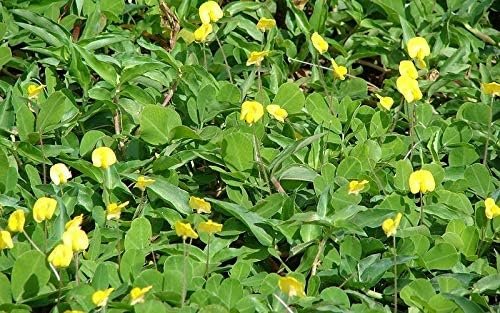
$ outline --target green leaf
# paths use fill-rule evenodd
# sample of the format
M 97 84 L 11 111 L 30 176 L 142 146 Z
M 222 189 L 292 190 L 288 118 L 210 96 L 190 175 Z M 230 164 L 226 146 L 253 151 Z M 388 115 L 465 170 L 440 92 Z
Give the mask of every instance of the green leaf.
M 148 105 L 142 110 L 140 117 L 140 137 L 148 143 L 155 145 L 159 145 L 167 143 L 169 140 L 169 132 L 174 128 L 183 124 L 182 123 L 179 114 L 173 109 L 169 107 L 167 108 L 154 105 Z
M 7 46 L 3 46 L 1 47 L 0 48 L 0 68 L 4 65 L 8 63 L 12 57 L 12 54 L 10 48 Z
M 117 74 L 114 68 L 111 64 L 98 60 L 95 56 L 83 48 L 75 44 L 74 46 L 78 52 L 85 61 L 89 67 L 93 69 L 100 77 L 113 86 L 117 86 Z
M 39 294 L 49 281 L 51 273 L 47 265 L 46 256 L 39 252 L 34 250 L 32 250 L 24 253 L 17 259 L 12 270 L 11 285 L 13 297 L 16 302 L 33 297 Z
M 151 225 L 148 219 L 144 218 L 143 216 L 132 221 L 131 227 L 127 232 L 125 236 L 124 246 L 125 250 L 136 249 L 140 250 L 144 250 L 150 246 L 150 241 L 152 236 L 152 232 Z
M 218 200 L 210 199 L 209 201 L 219 206 L 222 211 L 236 218 L 246 225 L 260 243 L 265 246 L 270 246 L 272 243 L 272 237 L 262 228 L 256 224 L 266 224 L 266 221 L 261 217 L 253 212 L 249 211 L 238 205 Z
M 226 278 L 221 284 L 219 290 L 219 297 L 226 306 L 226 307 L 230 309 L 234 307 L 239 300 L 243 297 L 244 293 L 243 288 L 239 280 L 231 278 Z
M 357 158 L 350 156 L 341 161 L 337 169 L 337 175 L 341 177 L 343 177 L 349 180 L 352 179 L 359 179 L 359 176 L 362 172 L 362 167 L 361 163 Z
M 63 92 L 57 91 L 49 96 L 45 102 L 41 105 L 41 109 L 37 117 L 36 123 L 36 127 L 37 131 L 42 132 L 47 131 L 50 127 L 58 124 L 62 119 L 64 115 L 67 111 L 71 105 L 70 101 Z
M 304 106 L 305 102 L 305 97 L 302 91 L 297 84 L 293 83 L 286 83 L 281 85 L 272 103 L 279 105 L 283 108 L 290 114 L 295 114 L 300 112 Z
M 228 166 L 232 171 L 244 171 L 253 168 L 254 164 L 254 159 L 253 152 L 254 147 L 253 143 L 252 136 L 248 134 L 240 132 L 234 132 L 225 134 L 222 143 L 221 155 Z
M 459 256 L 454 246 L 448 243 L 438 243 L 432 248 L 423 256 L 423 260 L 425 265 L 428 269 L 433 269 L 446 270 L 452 268 L 459 260 Z
M 188 204 L 189 198 L 189 194 L 185 191 L 176 186 L 169 183 L 166 179 L 159 177 L 151 177 L 156 180 L 153 184 L 148 187 L 150 191 L 156 194 L 165 201 L 169 203 L 179 212 L 184 214 L 188 214 L 192 212 L 192 211 Z
M 11 287 L 9 279 L 4 274 L 0 273 L 0 305 L 3 304 L 12 303 L 12 300 Z
M 426 306 L 428 300 L 436 294 L 432 285 L 430 281 L 420 278 L 416 279 L 401 289 L 400 294 L 401 299 L 409 306 L 413 306 L 417 307 L 422 308 Z
M 395 23 L 399 23 L 399 17 L 401 17 L 405 18 L 405 15 L 404 4 L 402 0 L 373 0 L 373 2 L 381 7 L 385 12 L 388 16 L 389 20 Z
M 106 136 L 103 132 L 96 130 L 90 130 L 84 134 L 80 143 L 80 156 L 84 156 L 93 151 L 99 141 L 100 140 Z
M 468 187 L 478 193 L 481 197 L 485 198 L 489 195 L 491 188 L 491 177 L 487 169 L 484 165 L 475 163 L 465 169 L 464 175 L 464 179 L 466 180 Z

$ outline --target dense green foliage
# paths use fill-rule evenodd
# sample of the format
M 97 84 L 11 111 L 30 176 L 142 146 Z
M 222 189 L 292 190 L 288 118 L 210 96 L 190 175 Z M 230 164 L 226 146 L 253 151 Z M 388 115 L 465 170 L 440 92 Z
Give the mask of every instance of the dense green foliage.
M 213 31 L 204 43 L 194 42 L 194 31 L 201 25 L 198 8 L 204 1 L 186 0 L 40 0 L 5 0 L 0 2 L 0 229 L 6 237 L 9 216 L 19 208 L 27 214 L 23 233 L 11 231 L 12 248 L 0 237 L 0 312 L 63 312 L 67 310 L 119 312 L 392 312 L 397 301 L 398 312 L 472 313 L 498 312 L 500 297 L 500 217 L 486 218 L 484 200 L 500 201 L 500 101 L 480 86 L 500 79 L 498 32 L 492 25 L 500 22 L 493 0 L 318 0 L 221 1 L 224 16 L 212 25 Z M 428 41 L 431 50 L 417 76 L 423 98 L 408 104 L 396 88 L 399 61 L 410 60 L 406 43 L 417 35 Z M 82 213 L 89 247 L 74 255 L 69 266 L 56 269 L 46 260 L 63 238 L 66 222 Z M 431 192 L 412 194 L 409 183 L 411 172 L 421 169 L 431 171 L 436 187 Z M 251 125 L 240 119 L 242 102 L 255 100 L 264 105 L 264 116 Z M 43 196 L 58 200 L 54 215 L 39 223 L 33 212 L 35 201 Z M 118 162 L 105 169 L 94 166 L 91 156 L 96 146 L 114 149 Z M 283 276 L 295 278 L 305 289 L 305 297 L 288 295 L 278 283 Z M 73 174 L 67 183 L 56 185 L 50 175 L 52 164 L 64 163 Z M 386 236 L 381 223 L 402 213 L 401 222 L 394 237 Z M 196 240 L 178 237 L 179 221 L 190 224 L 200 234 Z M 200 223 L 209 219 L 224 225 L 221 232 L 210 235 L 199 231 Z M 142 303 L 131 305 L 131 288 L 152 286 Z M 114 287 L 106 306 L 96 308 L 93 293 Z M 316 31 L 329 43 L 328 51 L 320 55 L 310 39 Z M 278 104 L 289 114 L 282 123 L 265 110 L 268 104 Z M 211 204 L 211 213 L 197 212 L 189 196 L 204 198 Z M 107 219 L 107 206 L 128 202 L 118 219 Z M 260 66 L 246 64 L 251 52 L 269 50 Z M 276 26 L 264 32 L 255 26 L 261 17 L 276 19 Z M 141 174 L 155 181 L 143 190 L 133 187 Z M 349 70 L 344 81 L 334 74 L 332 60 Z M 390 110 L 381 106 L 376 94 L 395 100 Z M 348 189 L 353 180 L 368 182 L 358 193 Z M 39 95 L 28 87 L 42 85 Z

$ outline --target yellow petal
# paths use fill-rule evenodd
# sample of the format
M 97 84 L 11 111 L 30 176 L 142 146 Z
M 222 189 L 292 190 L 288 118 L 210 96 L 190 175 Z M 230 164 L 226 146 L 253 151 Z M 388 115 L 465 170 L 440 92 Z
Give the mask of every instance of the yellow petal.
M 247 66 L 254 65 L 260 66 L 265 57 L 269 54 L 269 51 L 265 50 L 266 51 L 262 51 L 258 52 L 258 51 L 251 52 L 249 57 L 246 63 Z
M 131 302 L 131 303 L 129 304 L 134 305 L 138 303 L 143 303 L 144 301 L 145 294 L 151 289 L 152 289 L 152 286 L 147 286 L 149 287 L 142 288 L 136 287 L 131 290 L 130 294 Z
M 315 49 L 321 54 L 325 53 L 328 49 L 328 44 L 323 38 L 323 37 L 316 32 L 314 32 L 311 37 L 311 40 Z
M 426 170 L 417 170 L 410 174 L 409 181 L 410 190 L 414 195 L 420 192 L 424 193 L 434 191 L 435 187 L 435 181 L 433 176 L 431 172 Z
M 107 304 L 110 294 L 113 292 L 114 288 L 110 288 L 103 290 L 99 290 L 93 293 L 92 297 L 92 301 L 94 304 L 95 305 L 99 307 L 103 307 Z
M 175 224 L 175 230 L 177 235 L 185 240 L 188 238 L 192 238 L 194 239 L 198 238 L 198 234 L 194 231 L 189 223 L 182 223 L 181 221 L 177 221 Z
M 9 231 L 14 232 L 22 232 L 24 228 L 25 220 L 25 213 L 23 210 L 19 209 L 15 211 L 9 216 L 8 223 L 8 227 Z
M 2 231 L 4 230 L 0 231 L 0 250 L 7 249 L 12 249 L 14 245 L 13 244 L 12 238 L 9 232 L 7 231 Z
M 218 3 L 214 1 L 208 1 L 204 3 L 199 7 L 199 14 L 202 24 L 208 24 L 211 22 L 216 22 L 221 18 L 223 17 L 223 12 Z
M 397 79 L 396 83 L 398 91 L 402 94 L 407 102 L 410 103 L 421 99 L 423 95 L 422 94 L 419 87 L 418 82 L 417 80 L 413 79 L 408 76 L 401 76 Z
M 213 29 L 212 25 L 210 24 L 203 24 L 198 28 L 196 29 L 194 33 L 194 37 L 197 42 L 204 42 L 210 33 L 212 33 Z
M 153 179 L 151 179 L 144 176 L 139 176 L 134 186 L 136 188 L 140 189 L 141 191 L 145 191 L 147 187 L 148 187 L 154 183 L 156 181 Z
M 379 100 L 380 105 L 385 109 L 389 111 L 394 103 L 394 100 L 390 97 L 383 97 L 377 94 L 376 95 Z
M 271 105 L 266 106 L 266 109 L 269 114 L 274 118 L 277 120 L 278 120 L 283 123 L 286 118 L 287 118 L 288 114 L 286 110 L 275 104 L 271 104 Z
M 496 96 L 500 96 L 500 84 L 496 82 L 491 82 L 489 83 L 483 83 L 481 84 L 483 92 L 494 97 Z
M 33 99 L 38 97 L 38 96 L 43 90 L 45 86 L 46 85 L 41 85 L 31 84 L 27 87 L 28 97 L 29 99 Z
M 274 19 L 270 19 L 262 17 L 262 18 L 258 21 L 257 26 L 258 29 L 264 32 L 264 31 L 269 30 L 276 26 L 276 22 Z
M 412 61 L 406 60 L 404 60 L 400 62 L 399 67 L 399 72 L 401 76 L 407 76 L 413 79 L 417 79 L 418 77 L 418 72 L 415 66 Z
M 484 202 L 485 206 L 485 214 L 488 219 L 492 219 L 498 216 L 500 216 L 500 207 L 495 203 L 494 199 L 490 198 L 486 198 Z
M 211 207 L 210 203 L 201 198 L 191 196 L 189 200 L 189 204 L 190 208 L 197 211 L 197 213 L 207 213 L 207 214 L 211 213 Z
M 87 249 L 89 244 L 89 242 L 87 234 L 82 230 L 78 228 L 71 228 L 63 233 L 62 239 L 64 244 L 70 247 L 71 247 L 72 251 L 75 252 L 79 252 Z
M 278 283 L 279 287 L 282 292 L 286 294 L 290 297 L 296 296 L 301 297 L 305 297 L 304 286 L 305 285 L 293 277 L 289 276 L 285 276 L 287 277 L 280 277 Z
M 221 232 L 222 230 L 223 225 L 218 223 L 216 223 L 209 219 L 207 222 L 201 222 L 198 226 L 198 231 L 201 232 L 209 233 L 209 234 Z
M 75 217 L 71 220 L 66 223 L 65 226 L 65 230 L 74 229 L 80 229 L 80 227 L 83 221 L 83 214 L 79 214 L 81 215 Z
M 333 59 L 332 61 L 332 65 L 334 72 L 334 76 L 340 79 L 341 80 L 345 80 L 345 76 L 347 73 L 347 68 L 344 66 L 339 66 Z
M 48 257 L 48 261 L 55 267 L 60 268 L 64 268 L 69 266 L 71 262 L 73 256 L 73 252 L 70 246 L 62 244 L 58 244 L 49 255 Z
M 59 163 L 52 165 L 49 172 L 52 182 L 56 185 L 65 184 L 72 176 L 71 172 L 69 170 L 65 164 L 61 163 Z
M 408 53 L 411 58 L 415 58 L 421 61 L 423 61 L 425 57 L 430 55 L 430 48 L 425 38 L 421 37 L 414 37 L 409 40 L 407 44 L 408 52 Z M 423 64 L 424 64 L 425 67 L 425 61 Z
M 348 194 L 353 194 L 358 195 L 364 188 L 368 181 L 366 180 L 360 181 L 354 180 L 350 182 L 349 181 L 348 190 Z
M 251 124 L 255 123 L 261 119 L 264 113 L 263 105 L 256 101 L 245 101 L 242 105 L 241 113 L 240 116 L 240 120 L 245 120 L 248 124 L 252 125 Z
M 34 220 L 38 223 L 41 223 L 42 221 L 51 219 L 54 213 L 57 206 L 57 201 L 54 199 L 46 197 L 42 197 L 37 200 L 34 205 L 33 210 L 33 216 Z

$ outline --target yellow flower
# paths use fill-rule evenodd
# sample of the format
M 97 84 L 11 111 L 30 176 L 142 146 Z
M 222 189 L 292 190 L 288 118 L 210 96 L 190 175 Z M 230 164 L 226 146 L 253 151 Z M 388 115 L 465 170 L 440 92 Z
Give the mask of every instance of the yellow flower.
M 420 100 L 423 96 L 418 84 L 417 80 L 411 78 L 407 76 L 401 76 L 397 79 L 396 83 L 398 91 L 402 94 L 408 103 L 409 103 Z
M 55 185 L 65 184 L 72 176 L 71 172 L 69 170 L 66 166 L 67 165 L 60 163 L 58 163 L 51 166 L 50 171 L 50 177 L 52 181 Z
M 435 187 L 435 181 L 433 176 L 431 172 L 427 170 L 417 170 L 410 174 L 409 181 L 410 190 L 414 195 L 420 192 L 424 193 L 434 191 Z
M 285 119 L 286 119 L 288 115 L 287 111 L 279 106 L 279 105 L 272 104 L 267 106 L 266 105 L 266 109 L 269 114 L 274 118 L 279 121 L 283 123 Z
M 255 123 L 261 119 L 264 113 L 263 107 L 262 104 L 256 101 L 245 101 L 242 105 L 241 113 L 240 116 L 240 120 L 245 120 L 248 124 L 252 125 L 251 124 Z
M 200 19 L 203 24 L 208 24 L 211 22 L 216 22 L 221 18 L 223 17 L 223 12 L 218 3 L 214 1 L 208 1 L 204 3 L 199 7 L 199 13 Z
M 276 26 L 276 22 L 274 19 L 270 19 L 262 17 L 261 17 L 257 24 L 257 28 L 262 31 L 264 32 L 267 30 L 269 30 Z
M 416 79 L 418 78 L 418 72 L 412 61 L 406 60 L 404 60 L 400 62 L 399 67 L 399 72 L 401 76 L 408 76 L 409 78 Z
M 494 97 L 496 96 L 500 96 L 500 84 L 496 82 L 492 82 L 488 83 L 482 83 L 481 85 L 484 93 L 490 95 Z
M 316 32 L 314 32 L 311 37 L 312 42 L 315 49 L 321 54 L 325 53 L 328 49 L 328 44 L 323 38 L 323 37 Z
M 152 289 L 152 286 L 147 286 L 149 287 L 141 288 L 136 287 L 131 290 L 130 294 L 131 300 L 130 304 L 133 305 L 137 304 L 138 303 L 143 303 L 145 294 L 151 289 Z
M 55 267 L 60 268 L 64 268 L 69 266 L 71 262 L 73 255 L 72 247 L 64 244 L 58 244 L 49 255 L 48 257 L 48 261 Z
M 68 221 L 65 225 L 65 230 L 76 229 L 80 229 L 80 227 L 83 221 L 83 214 L 81 214 Z
M 197 213 L 211 213 L 211 207 L 210 203 L 201 198 L 200 198 L 192 196 L 189 199 L 189 204 L 190 208 L 197 211 Z
M 103 307 L 107 304 L 110 294 L 113 292 L 114 288 L 110 288 L 103 290 L 99 290 L 93 293 L 92 296 L 92 301 L 94 304 L 95 305 L 99 307 Z
M 34 220 L 38 223 L 41 223 L 42 221 L 51 219 L 54 213 L 57 206 L 57 201 L 54 199 L 46 197 L 42 197 L 37 200 L 34 205 L 33 210 L 33 216 Z
M 304 290 L 304 284 L 299 281 L 296 279 L 290 276 L 285 276 L 287 277 L 280 277 L 279 280 L 278 284 L 281 291 L 286 294 L 290 297 L 296 296 L 300 297 L 304 297 L 306 296 Z
M 29 99 L 33 99 L 38 98 L 38 96 L 43 90 L 45 86 L 45 85 L 30 84 L 27 88 L 28 96 Z
M 189 223 L 182 223 L 181 221 L 177 221 L 175 224 L 175 229 L 176 233 L 178 236 L 183 238 L 183 240 L 187 239 L 188 237 L 194 239 L 198 238 L 198 234 L 194 231 Z
M 382 228 L 385 233 L 388 236 L 386 237 L 395 236 L 396 233 L 402 217 L 402 213 L 397 213 L 395 219 L 391 219 L 391 218 L 384 220 L 382 224 Z
M 155 181 L 154 179 L 151 179 L 144 176 L 139 176 L 134 186 L 136 188 L 140 189 L 141 191 L 145 191 L 148 186 L 152 185 Z
M 112 165 L 117 162 L 116 156 L 112 149 L 111 149 L 107 147 L 99 147 L 94 150 L 92 154 L 92 161 L 94 166 L 96 167 L 100 167 L 104 169 L 108 168 Z
M 353 194 L 357 195 L 363 190 L 365 186 L 368 182 L 367 180 L 358 181 L 356 180 L 352 180 L 354 181 L 350 181 L 348 187 L 348 194 Z
M 498 216 L 500 216 L 500 208 L 495 202 L 492 198 L 488 198 L 484 200 L 485 208 L 485 214 L 488 219 L 492 219 Z
M 383 97 L 377 94 L 375 94 L 376 96 L 379 100 L 380 105 L 387 110 L 390 110 L 394 102 L 394 100 L 390 97 Z
M 254 65 L 260 66 L 265 57 L 269 54 L 269 51 L 267 50 L 263 51 L 261 51 L 259 52 L 255 51 L 251 52 L 246 63 L 247 66 Z
M 129 200 L 121 204 L 113 203 L 108 204 L 107 209 L 107 220 L 118 219 L 120 218 L 123 207 L 124 208 L 129 204 Z
M 7 231 L 0 231 L 0 250 L 5 249 L 12 249 L 14 245 L 13 244 L 12 238 L 9 232 Z
M 408 52 L 410 57 L 416 59 L 417 59 L 417 64 L 422 68 L 426 67 L 426 65 L 424 59 L 425 57 L 430 55 L 430 48 L 425 38 L 421 37 L 414 37 L 409 40 L 407 44 Z
M 209 219 L 207 222 L 201 222 L 198 226 L 198 230 L 199 232 L 203 232 L 211 234 L 221 232 L 222 230 L 223 225 L 218 223 L 216 223 Z
M 332 59 L 332 64 L 334 72 L 334 76 L 340 79 L 341 80 L 345 80 L 345 76 L 347 73 L 347 68 L 344 66 L 340 66 L 333 60 Z
M 64 313 L 84 313 L 83 311 L 77 310 L 65 310 Z
M 87 234 L 82 230 L 78 228 L 70 228 L 70 229 L 64 232 L 62 236 L 63 243 L 71 248 L 73 252 L 78 252 L 86 250 L 88 248 L 89 242 Z
M 19 209 L 15 211 L 9 216 L 8 223 L 8 227 L 9 231 L 14 232 L 22 232 L 24 228 L 25 220 L 25 213 L 23 210 Z
M 194 31 L 194 37 L 197 42 L 204 42 L 210 33 L 212 33 L 213 29 L 212 25 L 210 24 L 202 24 L 201 26 Z

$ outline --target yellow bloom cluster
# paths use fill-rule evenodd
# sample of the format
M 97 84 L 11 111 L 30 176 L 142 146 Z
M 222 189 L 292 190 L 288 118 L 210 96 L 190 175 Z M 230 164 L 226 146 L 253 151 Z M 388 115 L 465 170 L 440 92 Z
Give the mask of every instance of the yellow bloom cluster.
M 216 22 L 223 17 L 223 12 L 218 3 L 214 1 L 208 1 L 204 3 L 199 7 L 199 15 L 202 25 L 194 31 L 194 40 L 201 43 L 206 41 L 208 36 L 213 32 L 213 27 L 211 22 Z
M 64 268 L 69 266 L 72 260 L 73 254 L 86 250 L 89 245 L 89 240 L 87 234 L 80 228 L 83 221 L 83 215 L 78 215 L 65 224 L 65 230 L 62 236 L 62 244 L 57 245 L 48 256 L 48 260 L 55 268 Z
M 398 90 L 404 97 L 408 103 L 420 100 L 423 96 L 418 84 L 417 77 L 418 79 L 418 72 L 411 60 L 404 60 L 400 62 L 399 71 L 401 76 L 397 79 L 396 84 Z M 424 37 L 414 37 L 408 41 L 407 45 L 408 53 L 411 58 L 416 60 L 418 67 L 426 67 L 424 59 L 426 56 L 430 55 L 430 49 Z
M 262 104 L 256 101 L 245 101 L 242 105 L 240 116 L 240 120 L 245 120 L 248 124 L 252 125 L 258 121 L 263 117 L 264 113 L 264 108 Z M 266 106 L 266 110 L 270 115 L 273 118 L 283 123 L 288 116 L 288 112 L 283 108 L 279 105 L 275 104 L 270 105 Z

